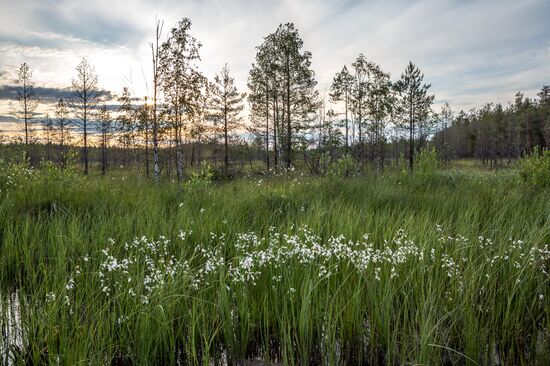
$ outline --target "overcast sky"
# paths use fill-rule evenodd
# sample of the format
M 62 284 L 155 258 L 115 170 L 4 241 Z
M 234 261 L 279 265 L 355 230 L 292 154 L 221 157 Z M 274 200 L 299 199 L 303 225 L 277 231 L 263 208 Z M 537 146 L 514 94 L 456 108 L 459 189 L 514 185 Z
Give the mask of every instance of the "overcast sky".
M 438 104 L 448 100 L 455 110 L 472 108 L 488 102 L 508 103 L 519 90 L 532 97 L 542 85 L 550 83 L 550 0 L 520 0 L 478 1 L 470 0 L 384 1 L 288 0 L 284 1 L 220 0 L 179 0 L 175 1 L 123 0 L 0 0 L 0 87 L 0 115 L 9 115 L 6 101 L 7 85 L 13 85 L 18 65 L 27 61 L 33 70 L 36 84 L 51 91 L 68 87 L 80 58 L 87 56 L 96 69 L 102 88 L 118 94 L 124 85 L 130 85 L 136 96 L 146 95 L 151 65 L 148 44 L 153 38 L 155 19 L 163 19 L 165 23 L 164 35 L 182 17 L 191 18 L 193 35 L 202 43 L 200 67 L 207 76 L 212 77 L 227 61 L 240 87 L 245 91 L 247 75 L 255 54 L 255 47 L 281 23 L 294 22 L 304 41 L 305 48 L 313 53 L 313 64 L 321 94 L 331 82 L 333 75 L 362 52 L 397 79 L 410 59 L 420 67 L 431 84 Z

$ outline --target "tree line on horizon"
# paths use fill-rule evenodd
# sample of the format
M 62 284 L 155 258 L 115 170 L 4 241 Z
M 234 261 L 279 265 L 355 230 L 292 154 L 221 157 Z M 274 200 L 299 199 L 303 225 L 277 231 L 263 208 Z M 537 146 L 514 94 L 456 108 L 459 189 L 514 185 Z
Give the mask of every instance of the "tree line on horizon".
M 184 17 L 162 40 L 163 22 L 157 22 L 153 41 L 150 45 L 152 66 L 152 94 L 138 99 L 126 85 L 116 100 L 116 106 L 107 106 L 107 93 L 100 89 L 98 75 L 85 57 L 79 64 L 71 84 L 72 97 L 60 99 L 55 105 L 53 115 L 47 114 L 40 118 L 44 148 L 31 153 L 31 147 L 36 145 L 32 132 L 39 101 L 29 64 L 23 63 L 19 68 L 17 94 L 12 113 L 23 123 L 24 161 L 54 160 L 64 167 L 74 145 L 80 145 L 84 174 L 89 174 L 90 150 L 104 175 L 112 164 L 142 166 L 145 173 L 158 180 L 162 171 L 183 181 L 188 166 L 207 160 L 218 164 L 226 175 L 239 164 L 264 162 L 266 169 L 292 168 L 298 160 L 314 175 L 324 174 L 328 162 L 344 158 L 352 160 L 360 172 L 368 167 L 380 173 L 389 164 L 406 159 L 412 172 L 415 154 L 428 145 L 434 146 L 445 161 L 460 158 L 477 158 L 495 168 L 504 160 L 508 163 L 537 147 L 548 148 L 550 141 L 550 86 L 543 86 L 536 101 L 518 93 L 512 106 L 488 104 L 477 110 L 454 113 L 447 102 L 437 114 L 432 109 L 434 99 L 420 69 L 410 61 L 398 80 L 392 81 L 389 73 L 362 54 L 335 74 L 328 95 L 320 95 L 311 62 L 312 54 L 306 49 L 294 23 L 282 24 L 256 48 L 256 56 L 248 75 L 248 93 L 239 92 L 227 64 L 211 81 L 199 71 L 201 43 L 191 34 L 191 21 Z M 249 124 L 242 121 L 246 101 L 250 107 Z

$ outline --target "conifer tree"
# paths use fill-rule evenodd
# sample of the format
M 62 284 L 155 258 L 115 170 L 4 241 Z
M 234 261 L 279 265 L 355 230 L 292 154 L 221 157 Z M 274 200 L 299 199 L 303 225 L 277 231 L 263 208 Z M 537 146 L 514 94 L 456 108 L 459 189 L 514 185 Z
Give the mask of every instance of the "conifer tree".
M 238 128 L 242 126 L 242 118 L 240 114 L 244 110 L 243 101 L 246 95 L 239 93 L 235 84 L 234 78 L 230 76 L 229 70 L 226 63 L 220 73 L 215 76 L 211 91 L 211 104 L 212 112 L 210 116 L 216 125 L 220 126 L 219 130 L 221 131 L 224 147 L 224 170 L 227 171 L 229 163 L 228 154 L 229 141 L 234 131 Z
M 264 38 L 264 43 L 258 47 L 256 63 L 250 73 L 249 84 L 252 96 L 248 99 L 256 102 L 252 109 L 258 106 L 259 101 L 265 99 L 265 108 L 266 126 L 269 126 L 270 111 L 275 122 L 273 132 L 279 135 L 279 139 L 284 147 L 284 156 L 285 164 L 289 169 L 292 164 L 292 146 L 297 134 L 306 130 L 314 119 L 315 112 L 319 105 L 318 93 L 315 89 L 316 82 L 314 73 L 311 67 L 311 52 L 302 50 L 303 42 L 293 23 L 288 23 L 280 26 L 275 32 Z M 266 137 L 270 129 L 266 128 Z M 277 137 L 273 139 L 277 144 Z
M 434 98 L 434 96 L 427 94 L 431 85 L 423 83 L 424 76 L 419 69 L 410 61 L 398 82 L 394 85 L 399 96 L 397 106 L 397 110 L 400 118 L 397 125 L 408 132 L 409 150 L 409 168 L 411 172 L 413 171 L 414 155 L 416 151 L 415 139 L 418 131 L 422 124 L 428 120 Z
M 101 161 L 101 167 L 102 175 L 106 175 L 107 165 L 107 156 L 109 143 L 112 137 L 115 128 L 112 120 L 110 112 L 106 105 L 102 104 L 99 108 L 97 115 L 98 130 L 100 134 Z
M 85 57 L 76 68 L 77 76 L 72 81 L 73 96 L 71 100 L 71 107 L 76 118 L 76 123 L 82 128 L 83 134 L 84 175 L 88 174 L 89 157 L 88 152 L 88 135 L 89 119 L 99 102 L 101 93 L 98 89 L 98 78 L 92 65 L 91 66 Z
M 64 168 L 66 164 L 66 160 L 67 154 L 66 148 L 71 139 L 70 130 L 71 121 L 69 118 L 69 112 L 66 103 L 62 97 L 58 102 L 55 107 L 55 117 L 53 121 L 54 135 L 56 143 L 59 145 L 59 159 L 61 167 Z
M 344 102 L 345 114 L 344 126 L 345 132 L 345 149 L 346 155 L 349 151 L 349 122 L 348 113 L 354 78 L 353 77 L 348 70 L 345 65 L 340 72 L 335 75 L 333 82 L 331 85 L 330 97 L 333 102 Z
M 23 125 L 25 144 L 25 161 L 30 158 L 29 149 L 29 144 L 32 132 L 32 123 L 36 109 L 37 109 L 39 102 L 37 95 L 34 89 L 35 83 L 33 80 L 33 73 L 28 64 L 26 62 L 21 64 L 18 73 L 17 85 L 18 85 L 16 100 L 16 104 L 13 108 L 15 117 L 23 120 L 24 126 Z

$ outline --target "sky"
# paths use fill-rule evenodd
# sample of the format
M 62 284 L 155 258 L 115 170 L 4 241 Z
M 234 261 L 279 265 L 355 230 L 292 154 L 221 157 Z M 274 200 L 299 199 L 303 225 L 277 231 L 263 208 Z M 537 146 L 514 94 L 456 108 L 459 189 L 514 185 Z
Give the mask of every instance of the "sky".
M 378 64 L 396 80 L 410 60 L 421 68 L 436 97 L 436 107 L 448 101 L 455 110 L 467 110 L 491 102 L 509 103 L 518 90 L 533 98 L 541 86 L 550 83 L 550 0 L 506 0 L 490 1 L 462 0 L 388 1 L 284 0 L 156 0 L 0 0 L 0 130 L 8 131 L 16 129 L 9 105 L 18 66 L 26 61 L 30 66 L 43 103 L 40 111 L 45 112 L 58 97 L 67 91 L 75 74 L 74 69 L 82 57 L 87 57 L 96 70 L 101 87 L 115 95 L 128 85 L 136 97 L 147 96 L 151 81 L 151 52 L 148 44 L 153 40 L 156 20 L 164 20 L 163 39 L 180 18 L 187 17 L 192 21 L 191 33 L 202 43 L 200 68 L 206 76 L 213 77 L 227 62 L 241 90 L 245 92 L 248 73 L 255 56 L 255 47 L 281 23 L 294 22 L 304 42 L 304 49 L 312 52 L 312 62 L 321 95 L 327 93 L 334 74 L 353 61 L 360 52 Z

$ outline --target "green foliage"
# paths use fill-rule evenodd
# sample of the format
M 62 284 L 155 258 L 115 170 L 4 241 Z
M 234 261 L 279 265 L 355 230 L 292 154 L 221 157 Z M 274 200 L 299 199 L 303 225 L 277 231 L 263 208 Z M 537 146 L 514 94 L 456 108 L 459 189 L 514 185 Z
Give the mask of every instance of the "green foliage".
M 550 150 L 547 149 L 541 150 L 537 145 L 531 153 L 522 158 L 519 162 L 519 172 L 520 176 L 524 182 L 530 185 L 540 187 L 545 187 L 550 186 Z
M 441 165 L 441 160 L 439 154 L 434 147 L 430 148 L 425 148 L 420 150 L 417 154 L 415 158 L 415 172 L 420 175 L 425 176 L 433 176 L 440 169 Z
M 330 163 L 327 175 L 330 177 L 349 177 L 355 175 L 357 169 L 356 162 L 349 154 L 342 157 L 335 162 Z
M 214 172 L 211 165 L 208 163 L 204 163 L 196 170 L 192 172 L 190 177 L 185 183 L 186 187 L 191 188 L 202 188 L 206 187 L 210 185 L 214 176 Z

